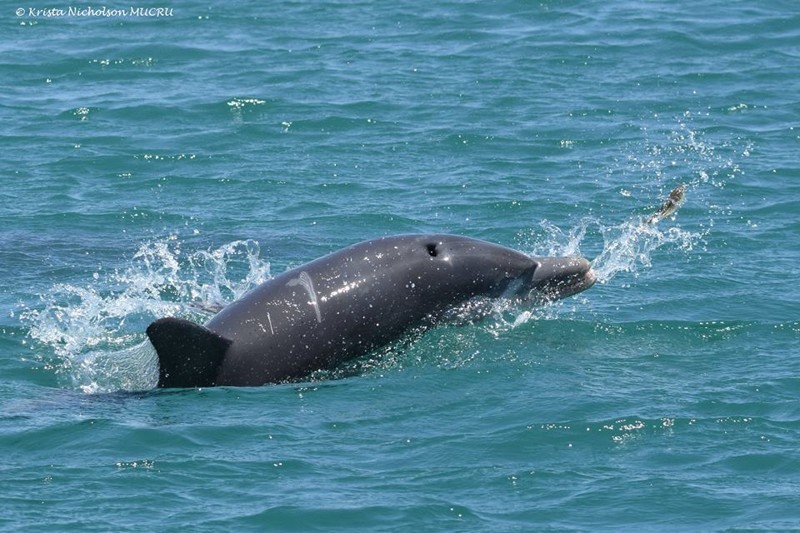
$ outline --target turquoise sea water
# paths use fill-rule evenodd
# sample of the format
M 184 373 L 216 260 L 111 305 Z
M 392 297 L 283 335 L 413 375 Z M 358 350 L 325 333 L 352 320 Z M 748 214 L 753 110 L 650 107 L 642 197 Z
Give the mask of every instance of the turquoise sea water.
M 162 17 L 102 12 L 69 14 L 84 4 L 0 3 L 0 140 L 0 376 L 0 528 L 5 530 L 156 531 L 280 530 L 449 531 L 800 529 L 800 248 L 800 4 L 770 0 L 761 2 L 468 2 L 182 3 Z M 534 254 L 580 253 L 594 260 L 601 282 L 585 293 L 544 309 L 508 308 L 480 322 L 456 321 L 305 384 L 152 392 L 155 362 L 142 333 L 149 322 L 168 313 L 202 320 L 207 304 L 228 302 L 271 275 L 363 239 L 408 232 L 452 232 L 490 240 Z M 650 227 L 640 223 L 680 182 L 687 185 L 686 202 L 676 215 Z

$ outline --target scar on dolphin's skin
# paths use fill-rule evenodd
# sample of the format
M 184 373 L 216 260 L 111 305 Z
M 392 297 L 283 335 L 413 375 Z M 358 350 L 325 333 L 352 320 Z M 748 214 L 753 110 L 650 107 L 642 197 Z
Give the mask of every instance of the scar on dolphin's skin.
M 318 323 L 322 322 L 317 295 L 314 288 L 312 280 L 306 271 L 302 271 L 298 278 L 291 279 L 287 284 L 287 286 L 292 286 L 301 285 L 306 291 L 311 301 L 310 302 L 315 311 Z

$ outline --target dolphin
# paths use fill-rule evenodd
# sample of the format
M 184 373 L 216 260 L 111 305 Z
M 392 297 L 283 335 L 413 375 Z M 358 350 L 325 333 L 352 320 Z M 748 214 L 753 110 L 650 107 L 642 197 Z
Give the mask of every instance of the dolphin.
M 160 360 L 158 387 L 254 386 L 300 380 L 319 370 L 326 370 L 389 344 L 414 328 L 432 324 L 446 312 L 476 297 L 550 301 L 573 295 L 591 287 L 596 279 L 587 260 L 580 257 L 533 257 L 501 245 L 462 236 L 435 234 L 390 236 L 358 243 L 287 271 L 258 286 L 224 308 L 203 325 L 175 317 L 160 318 L 148 326 L 146 333 Z

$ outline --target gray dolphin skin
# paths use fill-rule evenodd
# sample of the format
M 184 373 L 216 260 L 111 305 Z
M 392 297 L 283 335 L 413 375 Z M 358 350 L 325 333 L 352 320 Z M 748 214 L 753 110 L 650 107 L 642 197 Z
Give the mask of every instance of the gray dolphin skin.
M 288 271 L 269 280 L 222 309 L 203 326 L 173 317 L 158 319 L 147 328 L 147 334 L 159 357 L 159 387 L 255 386 L 299 380 L 318 370 L 333 369 L 344 361 L 364 355 L 395 340 L 413 328 L 432 324 L 445 312 L 476 297 L 513 298 L 546 302 L 575 294 L 591 287 L 596 279 L 587 260 L 579 257 L 532 257 L 503 246 L 461 236 L 440 234 L 391 236 L 358 243 Z

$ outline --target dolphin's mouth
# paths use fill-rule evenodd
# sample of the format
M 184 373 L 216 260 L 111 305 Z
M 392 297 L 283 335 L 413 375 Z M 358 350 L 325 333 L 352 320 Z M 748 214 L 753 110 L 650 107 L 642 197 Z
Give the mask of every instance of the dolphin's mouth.
M 537 265 L 532 278 L 532 284 L 531 297 L 547 301 L 562 299 L 579 293 L 591 287 L 597 279 L 589 261 L 581 257 L 544 257 L 535 259 Z

